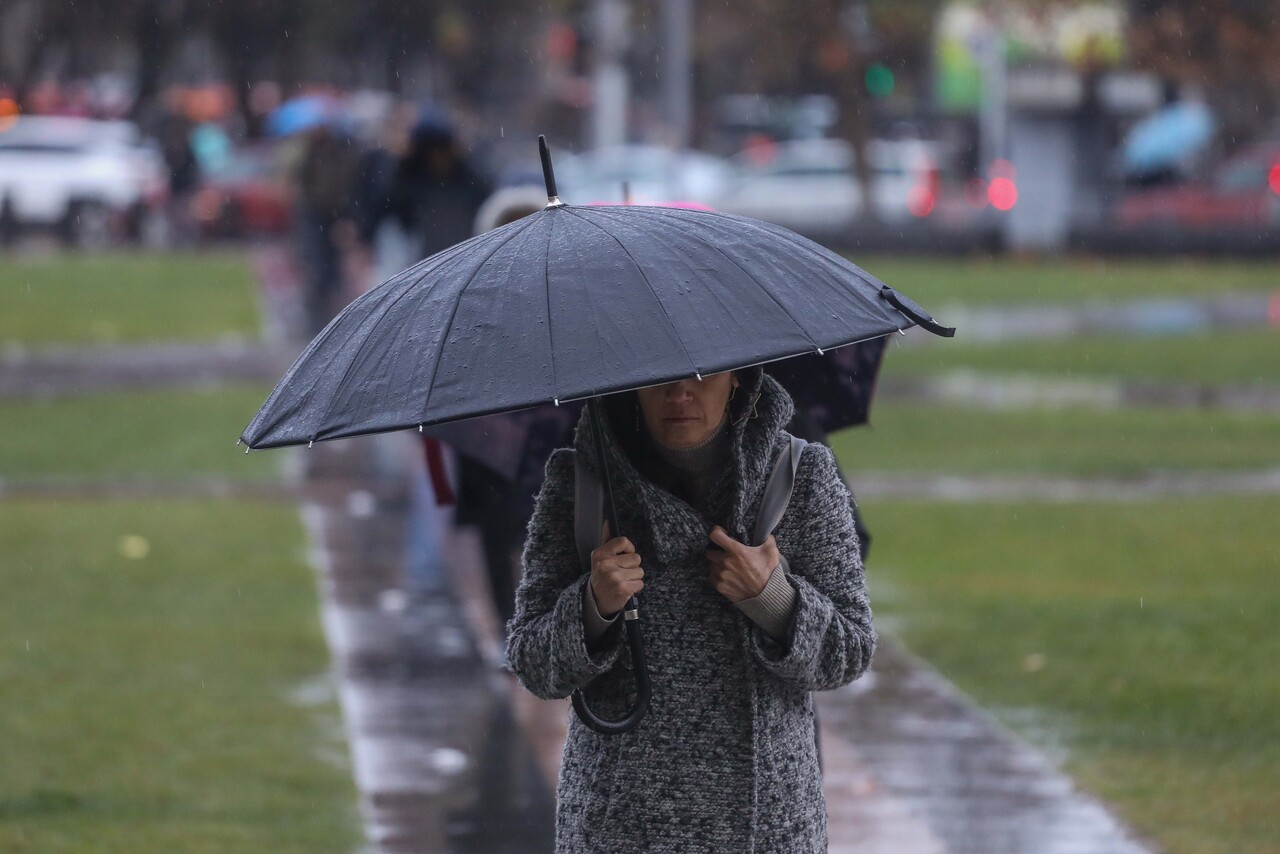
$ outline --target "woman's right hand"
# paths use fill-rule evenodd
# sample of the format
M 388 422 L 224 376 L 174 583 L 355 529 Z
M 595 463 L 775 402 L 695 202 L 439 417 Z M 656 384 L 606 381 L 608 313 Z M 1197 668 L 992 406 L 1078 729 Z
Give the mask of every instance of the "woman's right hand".
M 641 560 L 630 540 L 624 537 L 610 538 L 608 522 L 605 522 L 602 534 L 603 544 L 591 553 L 592 570 L 589 585 L 598 610 L 602 616 L 609 617 L 622 609 L 630 597 L 640 592 L 644 588 Z

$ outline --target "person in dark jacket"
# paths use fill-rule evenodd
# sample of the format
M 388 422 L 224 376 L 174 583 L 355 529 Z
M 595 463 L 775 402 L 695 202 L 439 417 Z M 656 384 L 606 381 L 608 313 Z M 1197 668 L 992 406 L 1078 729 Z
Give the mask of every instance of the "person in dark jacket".
M 549 461 L 523 555 L 524 570 L 509 631 L 508 664 L 526 688 L 542 698 L 564 697 L 579 688 L 598 715 L 618 719 L 630 706 L 635 684 L 617 613 L 628 595 L 639 594 L 653 692 L 648 714 L 635 730 L 603 737 L 571 718 L 558 787 L 556 846 L 559 852 L 640 851 L 825 852 L 826 814 L 816 747 L 811 692 L 843 686 L 867 670 L 876 642 L 847 488 L 840 479 L 830 449 L 811 443 L 801 457 L 788 510 L 764 545 L 747 546 L 769 472 L 790 437 L 783 428 L 794 412 L 790 398 L 778 383 L 755 368 L 608 397 L 603 434 L 620 524 L 592 554 L 589 572 L 579 562 L 574 529 L 574 466 L 585 465 L 598 476 L 589 410 L 579 423 L 574 452 L 558 450 Z
M 302 154 L 294 176 L 296 191 L 294 199 L 294 240 L 303 273 L 304 299 L 308 335 L 318 334 L 342 307 L 344 276 L 343 232 L 352 229 L 351 201 L 356 188 L 359 154 L 353 140 L 341 129 L 325 122 L 309 129 L 303 141 Z
M 477 213 L 491 191 L 489 184 L 472 166 L 461 150 L 453 127 L 441 113 L 428 107 L 420 116 L 410 131 L 408 148 L 388 178 L 384 193 L 371 195 L 362 219 L 361 235 L 369 243 L 384 217 L 393 216 L 415 242 L 418 258 L 425 258 L 471 237 Z

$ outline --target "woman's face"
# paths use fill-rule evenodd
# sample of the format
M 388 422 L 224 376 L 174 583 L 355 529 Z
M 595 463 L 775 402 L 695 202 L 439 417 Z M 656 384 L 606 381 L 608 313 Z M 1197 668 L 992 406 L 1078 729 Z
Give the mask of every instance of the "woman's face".
M 693 378 L 638 390 L 637 394 L 647 427 L 653 437 L 667 446 L 681 448 L 694 446 L 709 437 L 722 420 L 732 391 L 739 383 L 731 371 L 704 377 L 701 381 Z

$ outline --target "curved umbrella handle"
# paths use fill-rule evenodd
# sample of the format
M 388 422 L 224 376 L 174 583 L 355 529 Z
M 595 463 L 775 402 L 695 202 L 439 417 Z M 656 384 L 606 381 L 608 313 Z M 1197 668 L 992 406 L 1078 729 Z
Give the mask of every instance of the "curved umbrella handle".
M 945 327 L 935 320 L 917 304 L 910 299 L 898 293 L 892 288 L 886 285 L 880 289 L 880 296 L 892 305 L 897 310 L 922 328 L 936 335 L 943 337 L 954 337 L 956 331 L 954 327 Z
M 597 716 L 589 707 L 581 689 L 575 689 L 572 694 L 572 705 L 580 720 L 589 728 L 602 735 L 618 735 L 634 729 L 646 714 L 651 695 L 651 686 L 645 661 L 643 643 L 640 630 L 637 598 L 633 596 L 628 601 L 623 612 L 626 632 L 637 685 L 637 696 L 635 705 L 621 720 L 611 721 Z
M 631 595 L 624 608 L 623 616 L 637 687 L 636 705 L 621 720 L 611 721 L 597 716 L 590 709 L 580 689 L 575 689 L 572 694 L 572 705 L 578 716 L 587 727 L 603 735 L 618 735 L 634 729 L 647 713 L 651 690 L 640 627 L 638 599 Z M 597 459 L 604 495 L 605 508 L 611 531 L 620 531 L 605 451 L 603 427 L 604 412 L 598 397 L 592 397 L 587 403 L 597 454 Z

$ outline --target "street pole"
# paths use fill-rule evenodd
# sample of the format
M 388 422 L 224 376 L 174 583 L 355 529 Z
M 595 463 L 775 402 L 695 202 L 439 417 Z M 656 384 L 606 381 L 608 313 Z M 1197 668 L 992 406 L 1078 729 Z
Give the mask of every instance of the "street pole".
M 629 10 L 624 0 L 596 0 L 592 12 L 595 41 L 595 59 L 593 75 L 593 97 L 590 138 L 593 148 L 621 145 L 627 141 L 627 124 L 629 85 L 623 59 L 628 40 L 628 22 Z
M 980 172 L 985 174 L 995 160 L 1008 157 L 1007 143 L 1008 123 L 1007 94 L 1006 40 L 1002 15 L 993 21 L 988 18 L 988 25 L 975 47 L 980 63 L 982 86 L 979 120 L 980 136 Z
M 670 134 L 670 142 L 679 149 L 690 146 L 692 131 L 692 94 L 693 74 L 691 48 L 693 25 L 692 0 L 662 0 L 663 43 L 662 66 L 664 111 Z

